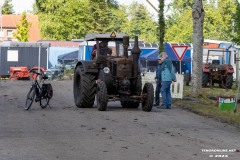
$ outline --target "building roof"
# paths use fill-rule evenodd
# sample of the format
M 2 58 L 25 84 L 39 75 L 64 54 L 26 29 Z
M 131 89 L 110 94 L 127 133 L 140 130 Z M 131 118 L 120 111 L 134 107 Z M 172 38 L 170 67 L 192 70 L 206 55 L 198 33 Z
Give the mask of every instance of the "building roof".
M 42 40 L 37 42 L 47 42 L 51 44 L 51 47 L 79 47 L 79 45 L 83 42 L 79 41 L 78 42 L 76 41 L 77 42 L 71 41 L 64 41 L 50 40 Z
M 128 36 L 125 34 L 120 33 L 122 34 L 115 34 L 114 32 L 111 34 L 107 33 L 105 34 L 89 33 L 85 36 L 85 40 L 88 41 L 95 41 L 96 39 L 103 40 L 111 41 L 113 39 L 118 40 L 116 39 L 121 40 L 122 40 L 124 36 Z
M 36 15 L 32 15 L 28 14 L 26 15 L 28 23 L 31 23 L 31 27 L 29 32 L 30 36 L 29 38 L 29 42 L 35 42 L 39 40 L 41 40 L 40 31 L 39 27 L 38 16 Z M 3 29 L 9 28 L 13 29 L 17 29 L 16 27 L 17 23 L 19 25 L 21 25 L 21 21 L 22 15 L 2 15 L 2 25 Z

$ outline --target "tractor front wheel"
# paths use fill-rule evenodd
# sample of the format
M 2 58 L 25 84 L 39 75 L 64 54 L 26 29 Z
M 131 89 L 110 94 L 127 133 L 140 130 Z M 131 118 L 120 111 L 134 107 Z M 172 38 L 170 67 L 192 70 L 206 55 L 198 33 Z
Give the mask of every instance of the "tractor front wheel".
M 227 89 L 231 89 L 233 84 L 233 75 L 234 74 L 230 73 L 228 75 L 227 73 L 226 80 L 226 87 Z
M 209 74 L 205 72 L 203 72 L 202 77 L 202 87 L 207 87 L 207 86 L 209 79 Z
M 153 85 L 150 83 L 145 83 L 142 93 L 142 94 L 144 97 L 144 99 L 142 103 L 142 110 L 148 112 L 150 112 L 152 110 L 154 93 Z
M 107 90 L 106 84 L 102 81 L 99 81 L 97 85 L 97 97 L 96 95 L 97 99 L 96 97 L 97 101 L 97 107 L 99 111 L 106 111 L 108 99 Z

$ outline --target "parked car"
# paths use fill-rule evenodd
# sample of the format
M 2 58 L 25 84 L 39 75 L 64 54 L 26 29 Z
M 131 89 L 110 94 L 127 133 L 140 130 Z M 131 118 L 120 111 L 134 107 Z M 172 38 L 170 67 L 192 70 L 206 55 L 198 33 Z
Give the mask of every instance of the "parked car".
M 46 74 L 49 80 L 58 79 L 56 78 L 61 79 L 62 78 L 64 73 L 64 69 L 60 68 L 50 68 L 46 70 Z

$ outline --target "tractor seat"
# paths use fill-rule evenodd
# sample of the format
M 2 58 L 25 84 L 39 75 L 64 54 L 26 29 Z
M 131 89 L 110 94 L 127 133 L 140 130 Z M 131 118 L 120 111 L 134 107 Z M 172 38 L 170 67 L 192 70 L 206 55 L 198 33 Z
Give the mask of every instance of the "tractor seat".
M 212 64 L 219 65 L 220 65 L 220 60 L 212 60 Z

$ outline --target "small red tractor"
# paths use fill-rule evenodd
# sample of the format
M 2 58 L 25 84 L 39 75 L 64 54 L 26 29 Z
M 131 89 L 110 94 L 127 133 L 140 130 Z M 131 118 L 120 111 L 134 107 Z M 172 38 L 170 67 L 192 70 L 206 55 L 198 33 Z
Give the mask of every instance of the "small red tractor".
M 231 88 L 233 84 L 233 75 L 234 71 L 233 67 L 230 63 L 231 52 L 229 50 L 229 64 L 225 64 L 224 57 L 225 57 L 224 53 L 227 51 L 221 50 L 208 50 L 207 59 L 206 58 L 206 63 L 204 63 L 202 68 L 203 72 L 202 79 L 202 86 L 205 87 L 209 84 L 210 86 L 214 86 L 214 83 L 218 83 L 220 87 L 228 89 L 232 89 Z M 223 55 L 219 57 L 222 57 L 222 63 L 220 63 L 220 59 L 215 59 L 211 61 L 213 62 L 208 62 L 210 61 L 209 54 L 211 52 L 222 52 L 223 54 Z
M 10 80 L 26 79 L 35 79 L 36 77 L 36 75 L 29 72 L 31 71 L 27 68 L 29 67 L 22 66 L 20 67 L 10 67 Z M 42 66 L 40 69 L 40 72 L 45 73 L 45 70 Z M 38 67 L 34 67 L 30 70 L 38 70 Z

